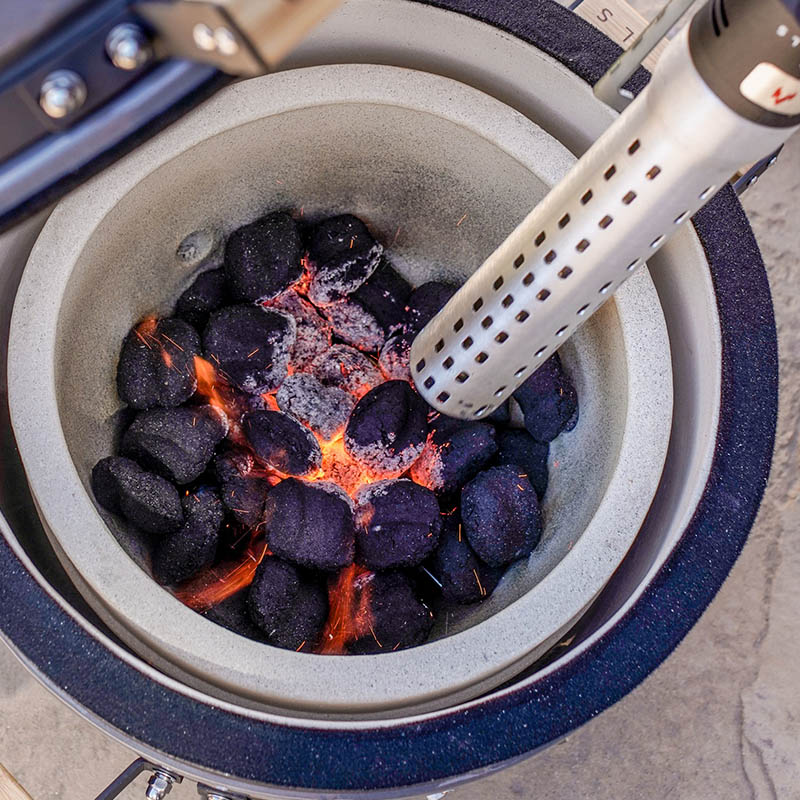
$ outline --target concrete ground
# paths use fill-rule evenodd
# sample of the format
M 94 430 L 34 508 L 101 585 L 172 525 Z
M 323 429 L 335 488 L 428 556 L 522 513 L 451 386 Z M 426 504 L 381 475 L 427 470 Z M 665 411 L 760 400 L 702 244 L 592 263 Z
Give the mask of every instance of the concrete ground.
M 800 439 L 800 240 L 798 201 L 800 197 L 800 136 L 793 137 L 779 163 L 744 198 L 772 280 L 781 347 L 781 410 L 772 475 L 761 511 L 744 552 L 708 611 L 667 662 L 626 698 L 556 746 L 500 774 L 457 789 L 453 796 L 462 800 L 525 798 L 624 800 L 675 798 L 679 800 L 800 798 L 800 535 L 800 460 L 797 443 Z M 4 646 L 0 646 L 0 760 L 37 800 L 82 800 L 94 796 L 132 760 L 133 754 L 110 740 L 40 687 Z M 142 777 L 122 796 L 130 800 L 144 796 Z M 195 796 L 193 785 L 182 785 L 171 796 L 179 800 Z

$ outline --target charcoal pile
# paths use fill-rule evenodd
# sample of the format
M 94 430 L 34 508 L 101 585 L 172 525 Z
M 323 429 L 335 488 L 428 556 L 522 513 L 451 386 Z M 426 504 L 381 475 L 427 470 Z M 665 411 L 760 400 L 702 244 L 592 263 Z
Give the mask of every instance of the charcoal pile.
M 117 393 L 129 409 L 127 429 L 120 431 L 118 453 L 102 459 L 92 470 L 92 486 L 97 503 L 138 531 L 151 550 L 153 577 L 190 607 L 237 632 L 279 647 L 320 654 L 379 653 L 419 645 L 428 637 L 436 617 L 457 604 L 480 603 L 492 593 L 511 563 L 532 555 L 544 533 L 541 504 L 547 490 L 549 442 L 577 423 L 578 401 L 574 386 L 556 354 L 514 394 L 525 427 L 512 427 L 508 403 L 481 423 L 448 418 L 431 409 L 413 387 L 408 364 L 411 341 L 455 293 L 457 286 L 435 281 L 413 288 L 393 267 L 390 255 L 362 220 L 346 214 L 311 222 L 277 211 L 239 228 L 228 237 L 222 263 L 209 265 L 176 300 L 173 316 L 142 319 L 124 338 L 118 364 Z

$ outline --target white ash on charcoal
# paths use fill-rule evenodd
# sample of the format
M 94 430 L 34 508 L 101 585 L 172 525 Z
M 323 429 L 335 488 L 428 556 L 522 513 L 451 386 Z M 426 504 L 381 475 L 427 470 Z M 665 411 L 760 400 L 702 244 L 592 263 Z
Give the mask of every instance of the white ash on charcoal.
M 439 506 L 435 496 L 430 490 L 407 479 L 386 480 L 363 487 L 356 496 L 356 542 L 358 562 L 373 570 L 416 566 L 420 564 L 431 554 L 438 544 L 441 527 L 441 518 Z
M 180 529 L 162 538 L 157 544 L 153 556 L 153 574 L 158 582 L 164 584 L 174 584 L 187 579 L 203 568 L 213 563 L 216 556 L 225 510 L 218 493 L 213 487 L 203 486 L 190 493 L 186 493 L 181 500 L 184 516 L 184 522 Z
M 286 378 L 292 349 L 295 343 L 296 325 L 293 317 L 282 312 L 260 306 L 250 305 L 237 305 L 224 308 L 212 314 L 203 334 L 203 347 L 206 358 L 220 370 L 228 381 L 244 392 L 251 394 L 259 394 L 275 391 Z
M 158 408 L 140 412 L 123 435 L 121 443 L 121 453 L 136 461 L 144 468 L 158 474 L 179 485 L 187 484 L 196 479 L 203 473 L 214 455 L 215 447 L 226 437 L 228 430 L 227 418 L 211 406 L 195 406 L 165 409 Z
M 497 460 L 500 465 L 512 465 L 525 474 L 536 491 L 537 497 L 541 501 L 545 494 L 548 483 L 548 469 L 549 443 L 538 442 L 525 430 L 508 428 L 498 431 L 497 436 L 498 449 Z
M 364 223 L 354 216 L 346 214 L 326 219 L 313 226 L 308 233 L 307 257 L 311 278 L 308 292 L 309 299 L 316 305 L 326 305 L 340 300 L 360 287 L 377 270 L 384 248 L 372 236 Z
M 348 454 L 374 474 L 384 477 L 396 477 L 409 469 L 423 451 L 427 437 L 427 403 L 404 381 L 387 381 L 369 392 L 359 401 L 352 413 L 345 429 L 344 444 Z
M 248 608 L 251 619 L 264 634 L 267 642 L 275 646 L 287 649 L 312 651 L 319 643 L 328 617 L 328 599 L 326 587 L 320 578 L 302 570 L 287 562 L 271 556 L 265 556 L 258 568 L 248 594 Z
M 408 577 L 397 570 L 371 574 L 367 580 L 358 582 L 356 586 L 360 591 L 368 593 L 369 632 L 348 645 L 348 651 L 352 654 L 370 654 L 393 651 L 419 645 L 427 639 L 434 622 L 433 613 L 417 596 Z
M 271 551 L 276 555 L 298 566 L 330 572 L 339 570 L 354 562 L 355 539 L 352 501 L 337 485 L 324 482 L 307 482 L 294 478 L 287 478 L 270 490 L 267 495 L 264 510 L 264 530 Z
M 302 260 L 303 252 L 301 237 L 297 224 L 291 216 L 283 212 L 275 212 L 259 219 L 234 231 L 229 237 L 225 246 L 224 267 L 230 291 L 236 301 L 257 303 L 272 299 L 301 279 L 303 272 Z
M 338 344 L 332 346 L 313 361 L 310 372 L 324 385 L 339 388 L 351 394 L 356 400 L 384 381 L 383 376 L 372 360 L 356 349 L 347 345 Z
M 526 475 L 513 466 L 500 466 L 491 468 L 479 474 L 463 488 L 461 498 L 462 528 L 472 548 L 482 561 L 492 566 L 499 567 L 531 554 L 538 543 L 542 532 L 542 518 L 536 494 Z
M 295 371 L 308 371 L 314 359 L 331 348 L 332 332 L 330 324 L 324 319 L 313 305 L 301 297 L 293 290 L 288 290 L 269 302 L 269 307 L 290 314 L 296 322 L 296 337 L 291 356 L 291 362 Z
M 365 352 L 377 353 L 383 346 L 386 335 L 383 327 L 371 311 L 358 302 L 349 298 L 322 307 L 322 311 L 329 323 L 334 334 L 345 342 Z
M 304 423 L 324 440 L 328 441 L 342 433 L 355 405 L 355 399 L 347 392 L 336 387 L 325 386 L 314 376 L 307 374 L 297 374 L 291 376 L 284 381 L 276 395 L 276 400 L 280 410 L 292 415 Z
M 215 459 L 215 470 L 220 489 L 220 495 L 223 503 L 231 512 L 236 520 L 249 529 L 253 529 L 261 522 L 265 500 L 271 484 L 258 471 L 252 455 L 241 450 L 231 449 L 219 452 Z
M 358 303 L 371 314 L 387 335 L 402 326 L 406 315 L 406 304 L 412 292 L 412 287 L 392 266 L 385 256 L 371 277 L 350 295 L 351 300 Z
M 224 270 L 219 268 L 205 271 L 199 274 L 192 283 L 180 296 L 175 307 L 175 316 L 185 321 L 194 327 L 198 332 L 202 332 L 211 314 L 230 302 Z
M 382 372 L 388 380 L 403 380 L 411 383 L 410 362 L 410 350 L 414 338 L 413 334 L 401 331 L 387 338 L 380 352 L 378 362 Z
M 166 534 L 179 529 L 185 520 L 178 491 L 170 482 L 159 476 L 144 470 L 132 460 L 122 457 L 110 456 L 99 461 L 92 470 L 91 481 L 92 490 L 99 504 L 109 511 L 120 515 L 144 532 L 155 534 Z
M 303 477 L 317 472 L 322 465 L 322 453 L 318 441 L 311 431 L 291 416 L 280 411 L 264 410 L 250 412 L 244 416 L 242 423 L 244 433 L 256 457 L 261 463 L 286 475 Z
M 120 399 L 135 410 L 144 410 L 156 407 L 176 407 L 189 399 L 198 387 L 194 367 L 194 357 L 201 354 L 200 338 L 194 328 L 182 320 L 174 318 L 157 319 L 152 317 L 144 320 L 133 327 L 124 340 L 117 369 L 117 388 Z

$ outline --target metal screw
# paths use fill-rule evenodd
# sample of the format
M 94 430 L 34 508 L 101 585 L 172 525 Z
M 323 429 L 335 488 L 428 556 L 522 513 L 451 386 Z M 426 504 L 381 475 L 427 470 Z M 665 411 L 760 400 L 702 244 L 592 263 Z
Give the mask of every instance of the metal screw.
M 170 774 L 161 770 L 156 770 L 150 778 L 146 792 L 146 796 L 147 800 L 162 800 L 168 795 L 172 788 L 175 778 Z
M 117 67 L 124 70 L 134 70 L 142 66 L 150 60 L 153 54 L 152 48 L 144 31 L 139 27 L 133 24 L 121 24 L 114 27 L 109 33 L 106 39 L 105 49 L 112 63 Z
M 46 114 L 52 118 L 58 119 L 64 117 L 80 108 L 85 102 L 87 95 L 86 85 L 81 77 L 71 70 L 57 70 L 47 75 L 41 86 L 39 100 L 39 104 Z

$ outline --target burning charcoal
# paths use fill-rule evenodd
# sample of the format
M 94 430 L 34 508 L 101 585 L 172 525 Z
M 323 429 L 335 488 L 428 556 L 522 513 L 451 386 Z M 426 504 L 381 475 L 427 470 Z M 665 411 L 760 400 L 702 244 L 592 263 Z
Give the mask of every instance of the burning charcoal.
M 261 218 L 234 231 L 227 240 L 224 259 L 224 268 L 234 299 L 244 302 L 261 302 L 275 297 L 302 277 L 302 244 L 297 224 L 287 213 L 277 212 Z
M 413 338 L 412 334 L 400 332 L 395 334 L 388 338 L 381 349 L 379 359 L 379 366 L 388 380 L 398 380 L 411 381 L 410 366 L 410 349 Z
M 258 641 L 266 641 L 266 636 L 253 622 L 250 616 L 248 599 L 250 591 L 250 585 L 228 597 L 203 613 L 204 617 L 217 624 L 244 637 Z
M 230 450 L 217 455 L 215 462 L 215 470 L 220 486 L 220 493 L 223 503 L 233 514 L 236 520 L 249 529 L 254 528 L 261 520 L 265 499 L 270 486 L 266 479 L 257 474 L 253 457 L 240 451 Z
M 289 314 L 296 320 L 296 338 L 291 360 L 295 371 L 308 371 L 314 359 L 331 346 L 331 326 L 318 312 L 312 305 L 303 299 L 292 289 L 280 295 L 269 303 L 270 307 Z
M 194 492 L 183 497 L 182 502 L 185 522 L 181 528 L 162 539 L 156 547 L 153 560 L 153 569 L 156 580 L 163 584 L 174 584 L 189 578 L 203 567 L 212 563 L 216 555 L 224 513 L 224 508 L 217 491 L 209 487 L 201 487 Z
M 227 307 L 212 314 L 203 336 L 204 351 L 212 363 L 216 363 L 227 378 L 240 389 L 250 394 L 260 394 L 276 390 L 288 373 L 288 365 L 296 334 L 296 325 L 292 317 L 284 313 L 259 306 L 239 305 Z
M 344 435 L 344 445 L 349 455 L 373 473 L 385 477 L 393 477 L 401 474 L 409 468 L 419 456 L 424 448 L 427 435 L 427 405 L 405 381 L 388 381 L 374 388 L 360 400 L 350 416 Z
M 311 431 L 292 417 L 279 411 L 266 410 L 247 413 L 243 420 L 243 430 L 256 456 L 262 463 L 287 475 L 300 476 L 308 475 L 319 470 L 322 464 L 322 454 L 318 441 Z
M 437 492 L 451 492 L 456 490 L 473 477 L 489 462 L 497 451 L 494 426 L 478 422 L 466 423 L 462 420 L 460 425 L 437 427 L 431 435 L 423 453 L 412 468 L 412 476 L 415 481 Z
M 406 329 L 415 335 L 421 331 L 427 324 L 446 304 L 459 288 L 455 285 L 439 282 L 428 282 L 415 289 L 411 294 L 408 301 L 406 315 Z
M 480 474 L 462 489 L 461 510 L 463 531 L 476 554 L 489 566 L 501 566 L 531 553 L 541 537 L 542 527 L 541 515 L 536 494 L 527 477 L 513 466 L 500 466 L 491 468 Z
M 497 437 L 499 450 L 498 455 L 498 462 L 502 465 L 512 465 L 519 468 L 521 473 L 525 473 L 536 492 L 539 501 L 544 497 L 548 483 L 548 466 L 549 444 L 538 442 L 525 430 L 513 429 L 498 430 Z
M 380 350 L 384 343 L 385 337 L 384 329 L 372 312 L 357 301 L 347 298 L 341 301 L 325 306 L 322 310 L 335 335 L 344 341 L 363 351 L 376 352 Z
M 400 572 L 390 571 L 373 575 L 359 587 L 362 592 L 368 592 L 370 615 L 371 619 L 370 632 L 349 645 L 348 651 L 353 654 L 370 654 L 391 651 L 419 645 L 427 639 L 434 621 L 433 614 L 416 595 L 408 578 Z
M 341 433 L 355 404 L 353 396 L 339 388 L 325 386 L 313 376 L 305 374 L 291 375 L 285 380 L 275 396 L 280 410 L 292 415 L 307 425 L 324 440 L 329 440 Z
M 358 399 L 383 381 L 383 377 L 372 361 L 362 353 L 349 346 L 340 344 L 332 347 L 315 359 L 312 365 L 311 372 L 323 385 L 337 387 L 348 392 Z
M 224 270 L 220 268 L 202 272 L 178 299 L 175 310 L 175 315 L 190 324 L 198 331 L 202 331 L 207 323 L 211 313 L 225 305 L 227 295 Z
M 446 600 L 462 604 L 469 604 L 483 600 L 491 594 L 502 576 L 505 569 L 486 565 L 478 558 L 467 541 L 460 518 L 455 514 L 445 518 L 439 545 L 426 564 L 428 570 L 441 586 L 442 597 Z
M 299 566 L 326 571 L 335 571 L 350 564 L 354 556 L 354 530 L 353 515 L 347 495 L 334 484 L 318 482 L 306 482 L 288 477 L 268 492 L 264 512 L 265 532 L 270 549 L 274 554 Z
M 143 410 L 156 407 L 175 407 L 189 399 L 196 389 L 196 378 L 194 370 L 194 356 L 200 354 L 200 340 L 195 330 L 183 320 L 172 318 L 161 319 L 147 318 L 132 329 L 125 338 L 119 361 L 117 375 L 117 389 L 121 400 L 136 410 Z
M 401 326 L 405 316 L 405 307 L 412 290 L 410 284 L 398 273 L 384 257 L 375 273 L 349 297 L 354 300 L 370 312 L 387 334 L 391 331 Z
M 521 407 L 527 429 L 534 439 L 541 442 L 550 442 L 572 423 L 573 428 L 578 419 L 573 420 L 578 409 L 577 393 L 569 377 L 563 368 L 557 352 L 544 362 L 514 393 L 514 397 Z
M 121 515 L 134 525 L 146 532 L 156 534 L 167 534 L 179 528 L 185 522 L 179 494 L 173 485 L 163 478 L 143 470 L 135 462 L 123 457 L 107 457 L 98 462 L 92 470 L 91 485 L 97 501 L 107 510 Z
M 371 569 L 384 569 L 396 567 L 410 567 L 420 564 L 434 549 L 438 542 L 441 525 L 440 511 L 437 500 L 432 492 L 408 479 L 382 481 L 365 487 L 357 494 L 356 535 L 359 563 Z
M 383 251 L 383 246 L 375 241 L 362 221 L 351 215 L 343 215 L 327 219 L 313 227 L 310 233 L 308 247 L 308 261 L 312 278 L 308 293 L 309 299 L 318 306 L 340 300 L 360 287 L 378 267 Z
M 248 601 L 249 612 L 252 620 L 266 635 L 269 644 L 287 649 L 311 651 L 319 642 L 328 616 L 328 600 L 326 588 L 322 583 L 288 563 L 277 558 L 266 555 L 259 566 L 249 592 Z
M 144 467 L 178 484 L 186 484 L 198 478 L 206 468 L 214 453 L 214 449 L 227 433 L 227 422 L 224 416 L 209 406 L 198 406 L 173 409 L 153 409 L 139 413 L 122 438 L 121 453 L 135 460 Z

